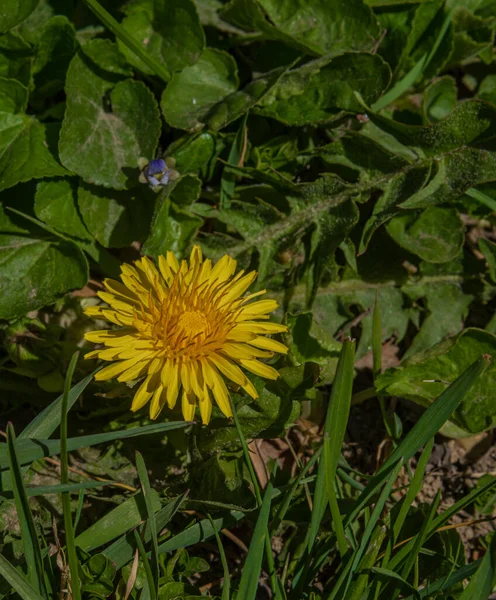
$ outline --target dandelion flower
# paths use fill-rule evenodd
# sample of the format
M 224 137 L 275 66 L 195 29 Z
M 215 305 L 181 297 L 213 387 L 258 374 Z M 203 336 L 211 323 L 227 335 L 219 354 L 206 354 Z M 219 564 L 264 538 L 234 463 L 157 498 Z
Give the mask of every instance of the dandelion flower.
M 85 358 L 97 358 L 113 362 L 94 375 L 98 381 L 116 378 L 122 383 L 142 379 L 134 396 L 131 409 L 137 411 L 150 401 L 150 417 L 155 420 L 166 403 L 172 409 L 180 395 L 185 420 L 192 420 L 198 403 L 203 424 L 209 423 L 214 398 L 221 411 L 228 417 L 233 416 L 225 377 L 244 389 L 254 400 L 259 396 L 244 370 L 268 379 L 277 379 L 278 371 L 258 359 L 271 358 L 276 353 L 287 353 L 286 345 L 266 336 L 287 331 L 286 326 L 268 321 L 270 313 L 277 308 L 277 301 L 270 299 L 256 299 L 266 291 L 244 295 L 257 276 L 256 271 L 235 273 L 236 261 L 226 254 L 214 266 L 210 259 L 203 260 L 200 247 L 194 246 L 189 261 L 184 260 L 179 263 L 172 252 L 158 258 L 158 270 L 149 258 L 143 257 L 132 265 L 122 264 L 121 282 L 109 279 L 103 281 L 106 291 L 97 293 L 108 306 L 94 306 L 86 309 L 86 314 L 119 325 L 121 329 L 92 331 L 86 334 L 85 339 L 105 346 L 88 353 Z

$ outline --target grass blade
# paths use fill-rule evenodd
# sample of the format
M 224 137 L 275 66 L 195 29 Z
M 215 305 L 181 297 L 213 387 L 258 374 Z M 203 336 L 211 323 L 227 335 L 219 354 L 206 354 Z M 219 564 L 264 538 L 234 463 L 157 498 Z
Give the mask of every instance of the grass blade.
M 258 506 L 262 507 L 262 499 L 259 484 L 253 467 L 245 437 L 238 419 L 235 407 L 233 402 L 231 402 L 233 417 L 239 438 L 241 443 L 244 456 L 250 475 L 253 484 Z M 272 552 L 270 533 L 267 526 L 265 533 L 265 550 L 269 575 L 271 581 L 271 585 L 274 596 L 277 600 L 280 595 L 280 583 L 277 577 Z
M 441 28 L 434 44 L 428 54 L 427 51 L 408 73 L 371 106 L 374 111 L 378 111 L 390 104 L 395 100 L 408 91 L 409 88 L 413 86 L 420 77 L 433 58 L 439 47 L 450 25 L 454 10 L 456 6 L 454 4 L 446 17 Z
M 459 598 L 459 600 L 477 600 L 489 598 L 496 582 L 496 538 L 493 537 L 492 542 L 481 563 L 475 574 Z
M 489 363 L 489 357 L 483 356 L 466 369 L 428 408 L 422 415 L 419 420 L 389 457 L 370 481 L 355 503 L 352 510 L 348 514 L 345 520 L 345 527 L 352 523 L 364 507 L 368 505 L 392 469 L 392 465 L 401 458 L 404 464 L 435 435 L 456 409 L 466 394 L 478 378 L 485 370 Z
M 222 176 L 220 190 L 220 208 L 223 209 L 230 207 L 232 197 L 234 193 L 236 185 L 236 174 L 229 169 L 230 164 L 237 167 L 242 166 L 246 150 L 247 140 L 247 130 L 246 125 L 249 112 L 246 112 L 244 117 L 241 121 L 241 123 L 234 140 L 228 158 L 227 165 L 225 165 Z
M 427 538 L 430 526 L 439 506 L 441 498 L 441 492 L 439 489 L 435 498 L 431 505 L 427 517 L 422 525 L 419 533 L 416 537 L 414 545 L 411 552 L 408 555 L 404 566 L 401 572 L 401 577 L 406 580 L 415 564 L 419 553 L 423 545 Z M 393 591 L 392 596 L 392 600 L 396 600 L 401 591 L 400 587 L 396 587 Z
M 72 597 L 75 600 L 81 600 L 81 594 L 79 578 L 79 568 L 75 545 L 73 525 L 69 490 L 61 493 L 66 543 L 70 576 Z M 60 457 L 61 485 L 69 485 L 68 464 L 67 433 L 67 415 L 69 394 L 73 375 L 77 362 L 79 352 L 75 352 L 72 358 L 66 376 L 62 401 L 61 406 L 60 431 Z
M 157 592 L 155 587 L 154 578 L 148 557 L 141 538 L 139 532 L 135 529 L 133 532 L 140 557 L 144 567 L 146 576 L 146 580 L 148 584 L 148 593 L 150 597 L 154 600 L 156 600 L 157 596 Z
M 113 431 L 103 433 L 71 438 L 67 439 L 67 447 L 68 451 L 73 451 L 83 447 L 87 447 L 106 442 L 145 435 L 149 435 L 186 427 L 189 423 L 182 421 L 172 422 L 158 423 L 141 427 L 123 430 Z M 36 439 L 27 439 L 25 438 L 17 442 L 16 447 L 19 462 L 23 465 L 45 457 L 60 453 L 60 440 Z M 4 469 L 8 467 L 8 458 L 6 444 L 0 444 L 0 469 Z
M 325 476 L 327 495 L 337 539 L 339 551 L 342 557 L 347 553 L 347 544 L 341 515 L 339 509 L 336 494 L 335 481 L 340 456 L 348 421 L 351 401 L 354 370 L 355 342 L 346 339 L 343 344 L 332 390 L 324 430 L 324 460 L 321 466 L 324 470 Z
M 496 212 L 496 200 L 488 195 L 475 188 L 471 188 L 466 190 L 465 194 L 487 206 L 488 208 L 494 212 Z
M 170 81 L 170 74 L 167 69 L 146 51 L 137 40 L 114 19 L 101 5 L 97 0 L 84 0 L 87 5 L 107 28 L 119 39 L 159 77 L 166 83 Z
M 0 553 L 0 575 L 7 581 L 23 600 L 44 600 L 37 590 L 31 586 L 18 569 L 17 569 L 4 557 Z
M 369 540 L 376 526 L 386 502 L 388 499 L 395 481 L 402 466 L 402 460 L 400 460 L 391 471 L 389 478 L 383 488 L 372 513 L 369 519 L 358 548 L 351 556 L 344 568 L 330 595 L 327 600 L 336 600 L 336 598 L 345 598 L 350 585 L 355 574 L 358 566 L 368 546 Z M 342 586 L 346 580 L 345 590 L 342 595 L 338 595 Z
M 263 555 L 261 548 L 267 538 L 268 523 L 272 497 L 273 483 L 272 485 L 272 477 L 266 488 L 263 500 L 253 534 L 243 569 L 237 597 L 247 600 L 256 600 L 259 580 L 262 566 L 262 559 Z
M 221 539 L 215 527 L 212 519 L 209 513 L 208 517 L 212 525 L 213 530 L 215 535 L 219 551 L 221 562 L 223 569 L 224 579 L 223 583 L 222 590 L 221 600 L 230 600 L 230 575 L 229 568 Z
M 140 481 L 145 502 L 152 544 L 151 562 L 152 580 L 150 587 L 150 592 L 153 599 L 157 596 L 159 573 L 158 550 L 157 528 L 155 518 L 155 512 L 152 497 L 152 492 L 145 463 L 141 453 L 136 452 L 136 461 L 138 474 Z
M 61 405 L 63 398 L 63 393 L 49 405 L 28 424 L 18 437 L 18 440 L 30 438 L 48 439 L 60 425 L 61 411 Z M 103 368 L 100 367 L 94 371 L 79 382 L 70 390 L 68 398 L 68 406 L 67 411 L 71 408 L 92 380 L 96 372 Z
M 42 557 L 36 529 L 22 478 L 22 474 L 16 453 L 16 444 L 15 433 L 12 425 L 10 422 L 7 427 L 7 442 L 14 494 L 15 503 L 24 547 L 24 554 L 27 567 L 27 578 L 31 586 L 35 589 L 37 593 L 47 598 L 45 583 Z
M 114 508 L 95 523 L 89 527 L 76 538 L 76 542 L 84 551 L 89 552 L 119 537 L 138 525 L 147 518 L 147 510 L 143 495 L 139 493 L 120 504 Z M 160 501 L 157 493 L 152 489 L 152 500 L 155 512 L 160 509 Z
M 128 533 L 118 539 L 110 546 L 102 552 L 116 565 L 116 569 L 120 569 L 132 560 L 135 552 L 134 536 Z M 155 513 L 156 530 L 161 531 L 176 513 L 186 498 L 188 493 L 186 492 L 171 501 Z M 145 545 L 151 540 L 151 530 L 148 521 L 140 528 L 140 534 Z

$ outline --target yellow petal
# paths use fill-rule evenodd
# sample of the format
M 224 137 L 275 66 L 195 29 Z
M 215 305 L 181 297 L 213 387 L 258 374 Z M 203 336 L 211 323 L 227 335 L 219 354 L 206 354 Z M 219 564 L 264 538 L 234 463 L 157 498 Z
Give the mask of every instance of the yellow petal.
M 273 352 L 258 349 L 245 343 L 225 343 L 220 351 L 224 355 L 228 358 L 232 358 L 238 361 L 241 359 L 253 359 L 254 357 L 259 358 L 270 358 L 274 355 Z
M 103 279 L 103 283 L 106 289 L 111 293 L 122 297 L 128 299 L 129 302 L 138 302 L 138 299 L 135 293 L 121 282 L 111 279 Z
M 257 271 L 253 271 L 244 276 L 231 286 L 228 292 L 225 296 L 220 306 L 222 306 L 243 295 L 256 278 L 257 276 Z
M 228 391 L 224 381 L 214 366 L 209 362 L 208 365 L 204 371 L 208 373 L 213 385 L 211 388 L 215 399 L 220 409 L 226 417 L 231 417 L 232 413 Z
M 192 379 L 190 371 L 189 363 L 183 362 L 181 366 L 180 374 L 181 376 L 181 383 L 186 393 L 190 393 L 192 388 L 191 378 Z
M 167 402 L 169 407 L 172 408 L 174 407 L 177 400 L 180 385 L 179 382 L 179 368 L 177 364 L 171 362 L 170 378 L 167 383 Z
M 175 257 L 174 253 L 168 251 L 166 255 L 166 260 L 171 270 L 174 274 L 178 272 L 179 270 L 179 264 L 176 257 Z
M 201 418 L 204 425 L 208 425 L 211 416 L 212 408 L 212 403 L 207 385 L 205 384 L 202 394 L 199 398 L 199 405 Z
M 113 340 L 118 341 L 125 340 L 130 337 L 129 334 L 135 330 L 131 328 L 125 328 L 127 329 L 113 330 L 97 330 L 85 333 L 84 335 L 84 339 L 95 343 L 108 343 L 108 341 Z
M 270 366 L 260 362 L 256 360 L 244 360 L 240 360 L 241 365 L 251 372 L 264 378 L 274 380 L 278 378 L 279 374 L 277 370 Z
M 203 256 L 202 258 L 202 251 L 201 249 L 198 245 L 194 245 L 190 255 L 190 266 L 199 265 L 202 263 Z
M 159 267 L 162 276 L 166 282 L 169 287 L 170 287 L 174 278 L 174 275 L 167 261 L 163 255 L 160 255 L 158 259 Z
M 208 358 L 223 374 L 236 383 L 241 386 L 246 385 L 247 378 L 238 366 L 226 358 L 220 355 L 216 354 L 211 354 Z
M 283 344 L 273 339 L 265 337 L 258 337 L 255 339 L 250 341 L 249 344 L 258 348 L 264 349 L 270 351 L 286 354 L 288 352 L 288 348 Z
M 150 384 L 152 380 L 153 376 L 149 375 L 140 386 L 133 399 L 131 407 L 131 411 L 135 412 L 143 407 L 149 400 L 153 393 L 153 388 Z
M 150 417 L 152 420 L 156 419 L 159 415 L 166 401 L 166 399 L 163 386 L 160 383 L 154 391 L 150 406 Z
M 264 315 L 272 312 L 277 309 L 279 305 L 275 300 L 271 299 L 264 299 L 244 306 L 241 310 L 240 315 L 240 320 L 246 320 L 255 318 L 259 318 L 260 315 Z
M 235 273 L 237 262 L 228 255 L 224 255 L 215 265 L 212 270 L 210 276 L 213 279 L 215 279 L 221 282 L 225 281 L 231 277 Z
M 196 405 L 196 395 L 193 393 L 187 393 L 183 390 L 182 399 L 182 410 L 183 416 L 185 421 L 190 421 L 194 420 L 194 417 Z

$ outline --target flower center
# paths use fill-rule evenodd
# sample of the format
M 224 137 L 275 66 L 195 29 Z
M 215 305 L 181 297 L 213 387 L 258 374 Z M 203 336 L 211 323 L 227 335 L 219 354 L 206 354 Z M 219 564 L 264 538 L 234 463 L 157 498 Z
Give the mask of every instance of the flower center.
M 197 311 L 187 311 L 182 313 L 177 322 L 177 328 L 181 330 L 186 338 L 192 339 L 198 335 L 205 332 L 207 327 L 207 319 L 203 314 Z

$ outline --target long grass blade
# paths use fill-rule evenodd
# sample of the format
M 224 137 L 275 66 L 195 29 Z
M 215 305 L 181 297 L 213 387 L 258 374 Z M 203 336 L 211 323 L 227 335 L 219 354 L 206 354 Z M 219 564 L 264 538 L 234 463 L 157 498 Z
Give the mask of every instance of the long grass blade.
M 232 197 L 234 193 L 236 185 L 236 174 L 229 169 L 229 165 L 240 167 L 244 161 L 244 156 L 246 152 L 247 138 L 247 130 L 246 125 L 249 113 L 247 112 L 242 120 L 231 148 L 228 158 L 227 164 L 224 168 L 221 180 L 220 193 L 220 208 L 223 209 L 230 207 Z
M 23 600 L 46 600 L 39 593 L 25 578 L 20 571 L 13 566 L 7 559 L 0 554 L 0 574 L 12 587 Z
M 76 553 L 70 496 L 70 491 L 65 491 L 61 494 L 65 532 L 65 534 L 71 584 L 70 582 L 72 597 L 75 600 L 81 600 L 81 592 L 79 578 L 79 570 L 78 561 Z M 69 485 L 68 467 L 67 430 L 67 416 L 69 396 L 73 374 L 78 360 L 79 352 L 76 352 L 72 357 L 66 376 L 63 397 L 61 405 L 60 432 L 60 457 L 61 485 Z
M 87 447 L 106 442 L 163 432 L 186 427 L 189 423 L 182 421 L 172 422 L 160 423 L 124 430 L 113 431 L 97 434 L 76 437 L 67 439 L 67 447 L 68 451 L 73 451 L 83 447 Z M 20 464 L 27 464 L 44 457 L 55 455 L 60 453 L 60 440 L 36 439 L 22 439 L 17 442 L 17 451 Z M 4 469 L 8 467 L 8 460 L 6 444 L 0 444 L 0 469 Z
M 16 442 L 15 433 L 12 425 L 10 422 L 7 427 L 7 442 L 15 503 L 19 522 L 24 549 L 24 555 L 27 568 L 27 577 L 30 584 L 38 593 L 47 599 L 47 594 L 45 585 L 43 564 L 41 550 L 35 525 L 29 505 L 28 498 L 25 489 L 21 471 L 16 452 Z
M 153 579 L 153 586 L 150 586 L 150 595 L 155 599 L 158 589 L 159 568 L 158 555 L 158 543 L 157 530 L 155 518 L 155 512 L 152 497 L 152 492 L 145 463 L 141 453 L 136 452 L 136 461 L 138 474 L 140 481 L 147 511 L 148 523 L 150 530 L 152 544 L 151 561 L 151 568 Z
M 170 80 L 170 73 L 166 68 L 146 51 L 136 39 L 113 18 L 97 0 L 84 0 L 87 5 L 107 28 L 119 39 L 159 77 L 166 83 Z
M 28 438 L 48 439 L 60 425 L 61 411 L 61 405 L 63 398 L 63 393 L 34 418 L 25 428 L 18 437 L 18 441 Z M 95 373 L 102 369 L 100 367 L 73 386 L 69 393 L 68 402 L 68 410 L 70 410 L 79 397 L 93 379 Z
M 215 536 L 219 550 L 219 553 L 223 570 L 224 579 L 223 583 L 222 590 L 221 600 L 230 600 L 230 574 L 229 567 L 221 539 L 217 530 L 216 529 L 210 514 L 207 515 L 211 523 Z
M 345 527 L 354 521 L 365 506 L 369 504 L 392 469 L 392 465 L 401 458 L 404 464 L 435 435 L 456 409 L 474 383 L 485 370 L 489 363 L 489 357 L 483 356 L 466 369 L 432 404 L 423 414 L 419 420 L 389 457 L 370 481 L 355 503 L 345 520 Z
M 477 600 L 489 598 L 496 583 L 496 539 L 494 536 L 491 544 L 475 574 L 463 592 L 459 597 L 459 600 Z
M 265 543 L 267 537 L 268 523 L 270 512 L 273 486 L 272 477 L 267 486 L 250 544 L 248 554 L 246 558 L 238 591 L 237 597 L 247 600 L 256 600 L 258 587 L 262 565 L 262 560 L 263 554 L 260 549 Z
M 487 207 L 494 212 L 496 212 L 496 200 L 490 196 L 481 191 L 474 188 L 470 188 L 464 193 L 467 195 L 483 204 Z
M 408 73 L 371 106 L 374 111 L 378 111 L 390 104 L 405 93 L 414 85 L 428 66 L 435 55 L 448 29 L 451 22 L 454 10 L 456 6 L 453 5 L 446 17 L 435 41 L 429 53 L 426 52 Z
M 128 533 L 119 538 L 108 547 L 103 552 L 115 565 L 117 569 L 121 568 L 132 560 L 135 552 L 134 536 Z M 172 500 L 158 511 L 155 515 L 156 530 L 161 531 L 177 512 L 189 493 L 185 493 Z M 140 534 L 145 545 L 151 541 L 151 530 L 148 521 L 140 528 Z

